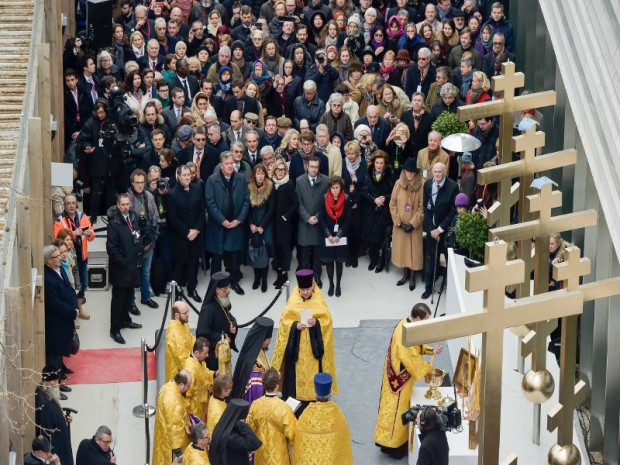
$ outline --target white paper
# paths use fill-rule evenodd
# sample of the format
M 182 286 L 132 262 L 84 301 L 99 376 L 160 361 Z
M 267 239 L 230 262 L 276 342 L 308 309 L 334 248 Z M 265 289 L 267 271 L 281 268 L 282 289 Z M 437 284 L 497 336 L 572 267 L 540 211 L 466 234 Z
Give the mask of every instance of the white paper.
M 337 243 L 332 244 L 327 237 L 326 239 L 325 237 L 325 246 L 328 247 L 346 246 L 347 244 L 347 237 L 341 237 L 339 242 Z
M 51 182 L 52 186 L 73 187 L 73 165 L 70 163 L 61 163 L 51 162 Z
M 292 409 L 294 413 L 298 408 L 300 406 L 301 402 L 296 399 L 292 397 L 287 397 L 289 398 L 285 401 Z
M 312 318 L 312 310 L 310 309 L 305 309 L 301 310 L 301 320 L 300 322 L 305 325 L 308 325 L 308 320 Z

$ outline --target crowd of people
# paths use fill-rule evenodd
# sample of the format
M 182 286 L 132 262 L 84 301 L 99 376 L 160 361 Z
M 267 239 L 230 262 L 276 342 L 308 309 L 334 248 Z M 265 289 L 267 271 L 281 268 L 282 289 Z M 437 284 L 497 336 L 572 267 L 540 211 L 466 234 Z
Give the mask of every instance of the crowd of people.
M 368 271 L 379 273 L 392 264 L 404 271 L 396 284 L 413 290 L 422 274 L 425 300 L 433 293 L 440 255 L 445 254 L 447 234 L 454 225 L 458 207 L 479 209 L 484 215 L 497 197 L 495 186 L 476 186 L 476 170 L 499 163 L 499 127 L 492 117 L 469 121 L 469 133 L 481 141 L 480 149 L 462 154 L 442 149 L 442 134 L 432 127 L 445 112 L 456 113 L 458 107 L 493 99 L 490 79 L 501 72 L 501 64 L 514 58 L 514 34 L 503 3 L 484 0 L 271 0 L 260 2 L 224 0 L 162 1 L 120 0 L 108 46 L 94 51 L 88 35 L 80 34 L 67 40 L 63 54 L 66 160 L 74 165 L 74 187 L 54 189 L 54 244 L 45 248 L 46 328 L 46 369 L 42 402 L 64 398 L 71 389 L 61 381 L 72 371 L 62 362 L 71 352 L 80 319 L 87 320 L 86 302 L 88 249 L 98 227 L 107 226 L 106 246 L 111 287 L 110 336 L 118 344 L 126 343 L 120 330 L 142 328 L 132 317 L 142 313 L 137 304 L 158 308 L 153 296 L 165 293 L 173 280 L 197 303 L 203 303 L 196 339 L 187 328 L 189 306 L 174 302 L 166 349 L 166 384 L 159 395 L 155 453 L 162 464 L 182 455 L 187 463 L 205 463 L 207 451 L 212 463 L 234 464 L 228 442 L 244 437 L 244 452 L 255 451 L 254 463 L 280 463 L 267 454 L 254 407 L 281 412 L 288 429 L 280 444 L 298 445 L 289 411 L 275 400 L 277 391 L 303 402 L 297 416 L 314 405 L 334 410 L 328 393 L 338 393 L 330 315 L 321 292 L 325 267 L 327 296 L 342 297 L 344 268 L 357 268 L 360 256 L 369 255 Z M 270 267 L 276 272 L 273 284 L 277 289 L 289 280 L 295 250 L 302 281 L 282 316 L 273 360 L 258 357 L 270 331 L 268 322 L 260 322 L 240 378 L 217 376 L 216 347 L 224 334 L 234 351 L 237 323 L 230 310 L 230 292 L 243 295 L 242 274 L 252 267 L 252 291 L 268 291 Z M 116 462 L 109 450 L 111 431 L 103 425 L 86 447 Z M 385 440 L 379 421 L 375 440 L 388 454 L 402 455 L 402 431 Z M 199 267 L 211 270 L 211 284 L 203 300 L 196 290 Z M 197 418 L 191 430 L 166 422 L 190 412 Z M 333 412 L 333 433 L 349 435 L 343 415 Z M 300 312 L 318 295 L 321 301 L 304 324 Z M 519 117 L 535 123 L 535 112 L 526 110 Z M 253 391 L 258 391 L 243 402 L 225 402 Z M 295 448 L 310 453 L 316 445 L 311 441 Z M 389 400 L 391 412 L 403 405 Z M 246 417 L 251 432 L 238 421 Z M 346 453 L 335 460 L 348 464 Z M 425 318 L 419 311 L 409 321 Z

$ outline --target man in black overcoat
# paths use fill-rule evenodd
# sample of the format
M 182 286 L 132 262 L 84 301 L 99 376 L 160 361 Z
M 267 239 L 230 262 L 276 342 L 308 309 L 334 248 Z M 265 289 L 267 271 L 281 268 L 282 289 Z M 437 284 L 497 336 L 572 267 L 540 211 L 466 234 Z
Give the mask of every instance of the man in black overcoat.
M 117 205 L 112 207 L 108 211 L 108 220 L 106 249 L 109 259 L 109 274 L 112 287 L 110 337 L 119 344 L 126 344 L 121 332 L 121 328 L 138 329 L 143 326 L 132 321 L 128 311 L 131 310 L 134 287 L 138 286 L 140 278 L 140 269 L 144 247 L 143 239 L 135 212 L 131 210 L 131 201 L 128 193 L 120 193 L 117 198 Z
M 447 257 L 446 243 L 445 239 L 449 228 L 453 219 L 456 214 L 455 199 L 459 192 L 458 185 L 446 176 L 446 166 L 438 161 L 433 167 L 433 178 L 426 181 L 423 188 L 424 225 L 425 239 L 425 266 L 426 270 L 425 283 L 425 290 L 421 298 L 426 299 L 431 295 L 436 277 L 436 269 L 439 257 L 442 253 Z
M 187 286 L 187 294 L 197 302 L 203 302 L 196 291 L 198 266 L 199 257 L 202 256 L 202 240 L 205 222 L 205 207 L 203 194 L 199 186 L 191 181 L 191 171 L 185 164 L 177 168 L 177 184 L 170 192 L 167 197 L 167 220 L 170 231 L 173 256 L 173 276 L 179 286 Z

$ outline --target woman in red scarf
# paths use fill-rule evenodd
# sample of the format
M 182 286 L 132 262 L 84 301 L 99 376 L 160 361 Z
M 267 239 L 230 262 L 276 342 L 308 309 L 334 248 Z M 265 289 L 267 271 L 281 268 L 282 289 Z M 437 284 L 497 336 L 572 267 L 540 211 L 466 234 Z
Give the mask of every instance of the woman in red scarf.
M 322 245 L 320 255 L 322 263 L 325 264 L 329 280 L 329 286 L 328 295 L 333 297 L 334 293 L 338 298 L 341 294 L 341 281 L 343 270 L 343 265 L 347 258 L 348 252 L 348 247 L 346 243 L 348 232 L 350 213 L 350 208 L 345 200 L 344 185 L 343 179 L 339 176 L 333 176 L 329 178 L 328 184 L 329 188 L 325 196 L 324 211 L 321 217 L 322 226 L 325 237 L 325 241 Z M 334 267 L 336 270 L 336 284 L 334 287 Z

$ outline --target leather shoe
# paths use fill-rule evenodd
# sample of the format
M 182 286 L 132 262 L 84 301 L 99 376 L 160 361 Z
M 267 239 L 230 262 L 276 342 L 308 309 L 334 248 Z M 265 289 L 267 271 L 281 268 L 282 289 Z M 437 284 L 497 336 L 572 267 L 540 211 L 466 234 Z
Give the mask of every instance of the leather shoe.
M 66 374 L 74 374 L 74 371 L 69 368 L 63 363 L 62 366 L 62 372 L 64 372 Z
M 70 387 L 63 384 L 60 384 L 59 386 L 59 390 L 66 393 L 68 392 L 72 392 L 72 389 Z
M 110 336 L 116 343 L 121 344 L 126 344 L 126 342 L 122 335 L 121 335 L 120 331 L 115 331 L 110 333 Z
M 421 297 L 423 299 L 428 299 L 430 297 L 431 293 L 431 291 L 429 290 L 425 290 Z
M 68 398 L 65 394 L 61 393 L 60 394 L 60 399 L 63 400 L 68 400 Z
M 141 301 L 141 305 L 142 304 L 154 309 L 159 308 L 159 306 L 152 298 L 149 299 L 145 301 Z
M 317 277 L 316 280 L 317 285 L 321 290 L 322 286 L 322 281 L 320 277 Z
M 136 316 L 142 315 L 140 311 L 134 303 L 129 310 L 129 313 Z
M 233 282 L 231 285 L 231 288 L 239 295 L 244 295 L 245 293 L 243 289 L 241 287 L 237 282 Z
M 198 303 L 200 303 L 203 301 L 197 292 L 196 289 L 188 289 L 188 294 L 192 299 Z
M 132 322 L 134 321 L 130 321 L 122 324 L 122 328 L 129 329 L 138 329 L 142 328 L 142 325 L 138 323 Z

